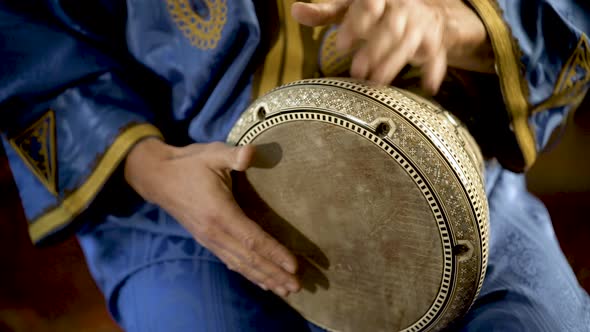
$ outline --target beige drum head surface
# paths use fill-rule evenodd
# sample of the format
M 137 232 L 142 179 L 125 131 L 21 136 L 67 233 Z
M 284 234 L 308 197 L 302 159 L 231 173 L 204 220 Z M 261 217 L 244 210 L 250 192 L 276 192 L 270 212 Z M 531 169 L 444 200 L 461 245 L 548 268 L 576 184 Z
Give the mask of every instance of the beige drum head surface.
M 240 205 L 249 216 L 298 256 L 303 290 L 288 297 L 287 302 L 309 320 L 332 331 L 407 331 L 440 330 L 466 312 L 479 291 L 485 270 L 487 251 L 487 212 L 477 148 L 452 116 L 401 90 L 369 88 L 360 83 L 338 80 L 314 80 L 299 82 L 277 89 L 253 104 L 236 124 L 228 141 L 240 144 L 254 144 L 257 148 L 254 166 L 245 172 L 234 174 L 234 193 Z

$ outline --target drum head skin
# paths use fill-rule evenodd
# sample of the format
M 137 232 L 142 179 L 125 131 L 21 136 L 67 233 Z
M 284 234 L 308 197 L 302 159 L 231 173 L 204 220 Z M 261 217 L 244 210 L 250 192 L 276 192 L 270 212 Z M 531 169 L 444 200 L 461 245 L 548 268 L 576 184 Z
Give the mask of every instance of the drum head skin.
M 256 101 L 242 116 L 230 134 L 228 141 L 234 144 L 255 144 L 257 151 L 253 167 L 243 173 L 234 174 L 234 193 L 240 205 L 249 216 L 297 255 L 303 290 L 285 300 L 307 319 L 331 331 L 436 331 L 444 328 L 466 312 L 479 292 L 487 264 L 487 205 L 483 188 L 481 156 L 475 143 L 452 115 L 421 98 L 399 89 L 370 87 L 359 82 L 337 79 L 317 79 L 296 82 L 279 88 Z

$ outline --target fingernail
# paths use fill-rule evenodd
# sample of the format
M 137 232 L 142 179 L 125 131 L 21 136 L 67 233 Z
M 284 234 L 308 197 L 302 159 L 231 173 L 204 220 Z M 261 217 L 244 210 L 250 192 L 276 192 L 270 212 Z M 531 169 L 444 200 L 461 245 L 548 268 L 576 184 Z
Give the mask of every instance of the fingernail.
M 248 161 L 246 159 L 246 150 L 244 146 L 239 146 L 234 148 L 234 169 L 238 171 L 244 171 L 247 166 Z
M 437 89 L 435 85 L 429 82 L 423 82 L 422 87 L 422 88 L 428 95 L 432 96 L 436 95 L 437 91 Z
M 266 285 L 261 284 L 257 284 L 260 288 L 266 291 L 269 289 L 265 286 Z
M 282 262 L 284 263 L 281 263 L 282 268 L 288 272 L 293 274 L 297 271 L 294 270 L 296 270 L 294 265 L 287 262 Z
M 351 75 L 356 78 L 361 79 L 365 79 L 367 76 L 368 67 L 367 60 L 363 57 L 357 57 L 354 61 L 351 67 Z
M 291 282 L 287 284 L 287 288 L 288 288 L 290 292 L 297 292 L 299 289 L 298 285 L 294 283 Z
M 286 295 L 288 294 L 286 289 L 281 286 L 279 286 L 275 288 L 275 292 L 279 294 L 280 296 L 284 297 L 288 296 Z
M 351 41 L 351 37 L 344 32 L 340 30 L 337 34 L 336 41 L 336 48 L 341 51 L 346 51 L 350 49 L 352 45 Z

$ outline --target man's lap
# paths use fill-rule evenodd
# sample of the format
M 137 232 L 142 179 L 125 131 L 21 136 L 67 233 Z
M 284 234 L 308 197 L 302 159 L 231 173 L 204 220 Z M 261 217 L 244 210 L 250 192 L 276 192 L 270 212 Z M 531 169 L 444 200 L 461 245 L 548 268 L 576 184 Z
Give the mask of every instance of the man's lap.
M 308 323 L 285 303 L 270 292 L 265 292 L 225 266 L 217 257 L 196 242 L 166 214 L 157 208 L 146 204 L 141 211 L 130 218 L 116 218 L 111 216 L 104 222 L 79 234 L 79 239 L 86 256 L 90 270 L 104 294 L 113 317 L 128 331 L 306 331 L 313 332 L 322 330 Z
M 590 331 L 590 297 L 580 286 L 560 248 L 554 233 L 549 215 L 543 204 L 526 190 L 524 176 L 503 170 L 488 193 L 490 209 L 490 251 L 489 262 L 485 281 L 478 299 L 462 323 L 464 331 Z
M 266 331 L 281 330 L 305 331 L 309 328 L 303 319 L 272 294 L 261 290 L 225 267 L 214 255 L 194 241 L 173 219 L 155 206 L 146 204 L 131 217 L 119 218 L 111 216 L 107 220 L 80 233 L 79 237 L 93 275 L 107 298 L 112 315 L 129 331 L 184 331 Z M 490 263 L 482 291 L 473 308 L 461 323 L 465 331 L 513 330 L 548 331 L 562 330 L 585 331 L 590 324 L 590 301 L 587 295 L 579 286 L 556 241 L 547 212 L 539 201 L 526 192 L 522 176 L 502 171 L 489 192 L 491 216 Z
M 120 323 L 129 331 L 294 331 L 312 331 L 304 319 L 288 308 L 286 304 L 270 293 L 264 292 L 237 274 L 227 270 L 224 265 L 220 263 L 195 259 L 185 259 L 157 263 L 132 275 L 118 291 L 116 306 Z

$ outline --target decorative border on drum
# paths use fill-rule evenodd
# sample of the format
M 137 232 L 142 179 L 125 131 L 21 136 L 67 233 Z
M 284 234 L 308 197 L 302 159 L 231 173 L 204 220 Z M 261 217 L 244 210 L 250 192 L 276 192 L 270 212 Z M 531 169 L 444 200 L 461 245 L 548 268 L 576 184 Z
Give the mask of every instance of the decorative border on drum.
M 414 164 L 405 156 L 394 148 L 392 143 L 375 134 L 373 130 L 342 116 L 330 114 L 320 109 L 304 107 L 293 109 L 287 109 L 274 113 L 252 127 L 238 140 L 238 145 L 250 144 L 255 138 L 268 129 L 283 123 L 295 121 L 318 121 L 332 124 L 346 129 L 366 138 L 391 156 L 406 172 L 413 180 L 424 196 L 436 220 L 443 246 L 443 268 L 440 288 L 435 299 L 424 315 L 410 326 L 401 331 L 405 332 L 415 332 L 422 331 L 439 317 L 444 306 L 450 295 L 454 293 L 453 278 L 457 273 L 452 250 L 452 239 L 449 229 L 448 222 L 443 215 L 441 207 L 427 181 L 423 179 L 423 175 L 419 172 Z
M 457 135 L 449 135 L 442 137 L 440 128 L 448 127 L 436 116 L 442 112 L 424 102 L 420 102 L 410 97 L 399 89 L 392 87 L 372 87 L 352 79 L 341 79 L 319 78 L 296 81 L 277 88 L 272 91 L 301 86 L 320 86 L 344 89 L 358 94 L 362 97 L 367 98 L 396 110 L 401 115 L 411 124 L 434 142 L 446 159 L 456 175 L 464 186 L 464 192 L 472 203 L 473 207 L 473 214 L 476 218 L 482 249 L 481 263 L 482 269 L 476 291 L 472 302 L 474 302 L 481 289 L 485 276 L 485 272 L 488 260 L 488 215 L 481 213 L 488 210 L 482 183 L 479 192 L 475 196 L 476 188 L 473 181 L 477 181 L 477 175 L 476 166 L 472 163 L 461 163 L 461 158 L 474 161 L 463 150 L 462 156 L 458 156 L 450 151 L 462 151 L 459 147 L 463 145 L 457 141 Z M 419 114 L 388 95 L 384 91 L 392 91 L 404 97 L 404 99 L 430 111 L 428 118 L 424 118 Z M 448 144 L 449 138 L 454 147 Z

